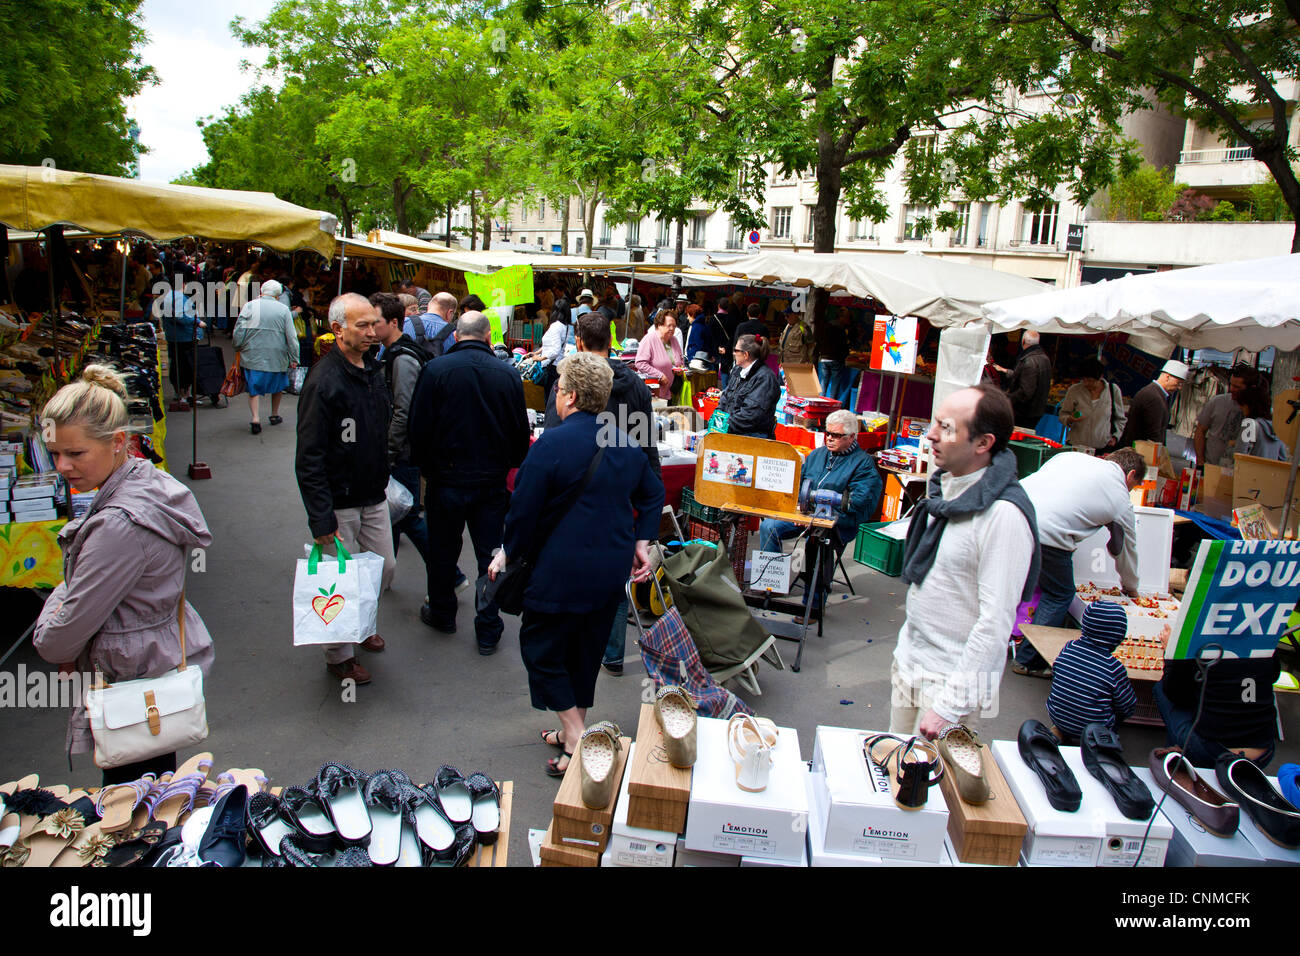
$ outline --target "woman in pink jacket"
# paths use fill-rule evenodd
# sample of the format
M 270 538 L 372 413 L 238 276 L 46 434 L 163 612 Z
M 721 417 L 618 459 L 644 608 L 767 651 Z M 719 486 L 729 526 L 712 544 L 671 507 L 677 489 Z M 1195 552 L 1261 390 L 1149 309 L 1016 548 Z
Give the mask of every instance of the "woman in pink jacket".
M 676 318 L 673 312 L 663 309 L 655 318 L 653 328 L 639 344 L 634 367 L 638 372 L 659 378 L 663 383 L 659 390 L 659 396 L 665 398 L 669 396 L 675 379 L 674 368 L 683 365 L 681 348 L 674 337 Z
M 86 515 L 67 523 L 58 534 L 64 562 L 64 581 L 53 590 L 38 618 L 34 642 L 39 655 L 88 681 L 99 670 L 109 683 L 159 676 L 179 665 L 181 656 L 179 618 L 187 565 L 193 549 L 210 546 L 213 537 L 190 490 L 146 460 L 128 457 L 126 391 L 121 377 L 103 365 L 86 366 L 81 379 L 60 389 L 42 411 L 42 427 L 57 470 L 76 491 L 98 490 Z M 187 663 L 209 673 L 214 654 L 211 639 L 199 615 L 185 603 Z M 133 781 L 150 772 L 157 774 L 176 770 L 176 753 L 104 771 L 104 784 Z M 67 738 L 68 754 L 88 752 L 93 747 L 89 721 L 80 702 L 71 713 Z

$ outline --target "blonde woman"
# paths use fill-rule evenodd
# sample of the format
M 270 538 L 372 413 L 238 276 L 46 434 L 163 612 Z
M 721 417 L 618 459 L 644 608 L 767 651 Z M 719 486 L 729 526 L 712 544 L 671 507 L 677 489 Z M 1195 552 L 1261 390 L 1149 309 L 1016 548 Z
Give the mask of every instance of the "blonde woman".
M 178 613 L 184 590 L 186 566 L 193 548 L 210 546 L 212 537 L 191 490 L 146 460 L 128 456 L 126 389 L 120 376 L 104 366 L 89 365 L 79 380 L 60 389 L 42 411 L 42 426 L 56 469 L 75 491 L 97 491 L 87 514 L 67 523 L 59 533 L 65 580 L 53 590 L 38 618 L 34 643 L 43 659 L 84 675 L 100 671 L 110 683 L 159 676 L 179 665 L 181 654 Z M 186 603 L 186 657 L 207 675 L 214 657 L 212 641 L 200 616 Z M 132 781 L 149 772 L 160 774 L 177 768 L 173 753 L 104 771 L 104 784 Z M 79 703 L 70 716 L 67 738 L 68 753 L 88 753 L 92 742 L 88 718 Z

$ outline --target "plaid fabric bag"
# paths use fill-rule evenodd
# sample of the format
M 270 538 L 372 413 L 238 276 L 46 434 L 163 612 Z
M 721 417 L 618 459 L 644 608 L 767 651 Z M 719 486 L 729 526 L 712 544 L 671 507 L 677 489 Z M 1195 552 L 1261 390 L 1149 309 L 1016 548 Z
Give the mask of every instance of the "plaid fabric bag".
M 698 713 L 702 716 L 726 719 L 737 713 L 753 715 L 754 711 L 734 694 L 717 683 L 702 664 L 696 647 L 677 609 L 671 607 L 646 631 L 642 631 L 640 642 L 641 655 L 648 674 L 656 682 L 656 688 L 670 683 L 682 686 L 691 694 L 696 703 Z

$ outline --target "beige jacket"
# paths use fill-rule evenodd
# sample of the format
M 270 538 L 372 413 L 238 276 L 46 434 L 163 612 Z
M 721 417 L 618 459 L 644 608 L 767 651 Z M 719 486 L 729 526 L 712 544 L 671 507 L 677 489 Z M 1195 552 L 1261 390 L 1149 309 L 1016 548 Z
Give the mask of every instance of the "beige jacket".
M 192 549 L 208 547 L 213 540 L 191 490 L 144 459 L 130 459 L 104 482 L 86 515 L 65 525 L 58 534 L 64 560 L 64 581 L 53 590 L 39 616 L 34 641 L 38 653 L 49 663 L 74 663 L 77 672 L 87 677 L 99 669 L 109 682 L 158 676 L 180 664 L 178 608 Z M 200 616 L 186 603 L 186 643 L 188 663 L 198 665 L 206 676 L 214 657 L 211 638 Z M 83 705 L 77 703 L 70 717 L 66 744 L 70 753 L 89 752 L 93 741 Z

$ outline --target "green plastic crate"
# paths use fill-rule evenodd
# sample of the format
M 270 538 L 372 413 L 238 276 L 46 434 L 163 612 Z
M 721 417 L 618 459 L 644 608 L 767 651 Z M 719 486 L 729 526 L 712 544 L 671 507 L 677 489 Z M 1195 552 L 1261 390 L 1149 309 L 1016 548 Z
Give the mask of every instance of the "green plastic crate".
M 1044 462 L 1054 453 L 1054 449 L 1040 442 L 1013 440 L 1008 442 L 1008 447 L 1016 457 L 1018 478 L 1022 479 L 1039 470 Z
M 890 576 L 901 576 L 905 540 L 888 537 L 875 530 L 893 522 L 863 523 L 859 528 L 854 549 L 854 560 Z
M 714 525 L 722 520 L 723 514 L 721 509 L 702 505 L 697 502 L 690 487 L 684 487 L 682 491 L 681 505 L 683 513 L 689 518 L 693 517 Z

